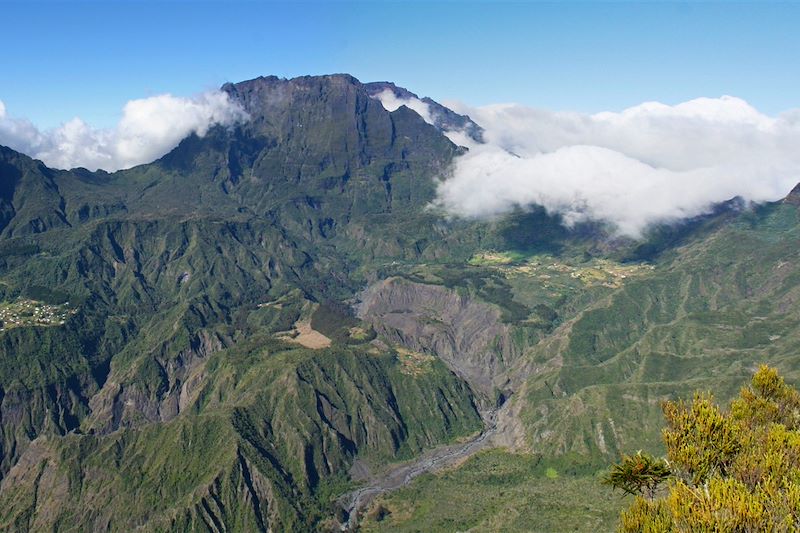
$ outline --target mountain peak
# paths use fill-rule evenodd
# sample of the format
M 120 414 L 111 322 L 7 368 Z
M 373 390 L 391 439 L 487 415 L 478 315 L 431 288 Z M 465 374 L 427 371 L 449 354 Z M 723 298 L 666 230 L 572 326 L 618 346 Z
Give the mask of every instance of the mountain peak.
M 450 139 L 411 108 L 401 107 L 390 111 L 359 80 L 345 73 L 324 76 L 305 76 L 289 79 L 268 76 L 223 86 L 222 90 L 250 116 L 232 128 L 218 127 L 203 137 L 191 136 L 160 161 L 161 165 L 181 174 L 183 183 L 193 180 L 195 190 L 204 192 L 191 201 L 184 199 L 180 209 L 201 205 L 212 195 L 224 192 L 217 204 L 236 198 L 253 211 L 299 201 L 305 206 L 308 198 L 334 222 L 364 215 L 422 210 L 435 196 L 436 179 L 460 151 Z M 147 193 L 154 196 L 158 191 L 151 186 Z M 174 196 L 170 193 L 158 193 L 159 197 Z
M 229 83 L 222 86 L 223 90 L 249 114 L 251 126 L 260 131 L 279 129 L 285 131 L 307 128 L 313 123 L 318 126 L 331 121 L 342 126 L 345 122 L 352 126 L 356 116 L 383 110 L 378 102 L 373 102 L 362 84 L 355 77 L 345 74 L 335 74 L 320 76 L 302 76 L 289 79 L 272 76 L 261 77 L 237 83 Z
M 356 86 L 362 85 L 360 81 L 352 75 L 344 73 L 335 73 L 324 75 L 307 75 L 290 78 L 284 78 L 273 75 L 261 76 L 252 79 L 234 83 L 230 82 L 225 84 L 220 88 L 224 91 L 229 93 L 246 88 L 286 86 L 310 86 L 314 85 L 327 84 L 343 86 L 349 85 Z
M 798 183 L 783 200 L 786 203 L 800 206 L 800 183 Z
M 346 72 L 326 75 L 304 76 L 292 78 L 280 78 L 276 76 L 263 76 L 236 83 L 226 83 L 221 88 L 233 99 L 239 102 L 250 115 L 257 120 L 268 115 L 273 117 L 280 114 L 290 102 L 304 101 L 304 107 L 312 107 L 324 102 L 328 105 L 349 107 L 362 110 L 369 105 L 368 100 L 381 101 L 380 95 L 389 90 L 398 100 L 416 100 L 429 107 L 434 125 L 439 131 L 462 130 L 478 142 L 482 142 L 483 129 L 467 116 L 459 114 L 428 97 L 421 98 L 409 90 L 387 81 L 364 83 Z

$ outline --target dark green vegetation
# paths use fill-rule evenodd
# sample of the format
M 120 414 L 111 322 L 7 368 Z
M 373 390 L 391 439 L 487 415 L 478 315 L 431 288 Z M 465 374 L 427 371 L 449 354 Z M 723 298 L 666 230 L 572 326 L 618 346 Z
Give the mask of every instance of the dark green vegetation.
M 250 113 L 250 120 L 230 128 L 213 127 L 205 137 L 191 136 L 159 161 L 121 172 L 56 171 L 11 150 L 0 148 L 0 299 L 7 305 L 27 299 L 70 309 L 62 325 L 28 324 L 0 331 L 0 528 L 15 530 L 84 529 L 127 531 L 136 526 L 152 529 L 308 531 L 333 527 L 344 518 L 335 500 L 365 477 L 426 449 L 473 436 L 482 428 L 481 415 L 504 405 L 497 442 L 533 449 L 539 459 L 490 453 L 447 475 L 463 484 L 476 484 L 480 473 L 497 469 L 496 498 L 555 500 L 595 485 L 595 474 L 623 452 L 659 448 L 660 401 L 700 388 L 730 398 L 759 361 L 769 361 L 792 379 L 797 378 L 800 224 L 797 205 L 787 202 L 744 210 L 733 203 L 683 226 L 657 229 L 645 243 L 611 238 L 597 225 L 567 229 L 543 210 L 522 211 L 492 222 L 459 221 L 428 208 L 438 180 L 461 151 L 437 127 L 466 126 L 477 139 L 481 128 L 442 107 L 435 127 L 404 106 L 390 113 L 369 95 L 386 88 L 341 75 L 291 79 L 261 78 L 223 88 Z M 531 504 L 512 517 L 498 501 L 463 513 L 464 523 L 532 530 L 550 523 L 579 524 L 584 510 L 607 529 L 614 507 L 599 500 L 533 520 Z M 448 527 L 439 505 L 403 517 L 407 528 Z M 332 342 L 328 348 L 308 349 L 300 341 L 321 334 Z M 426 477 L 414 491 L 439 485 Z
M 659 485 L 668 479 L 672 475 L 669 465 L 664 459 L 655 457 L 649 454 L 639 451 L 633 455 L 624 455 L 619 463 L 614 464 L 607 475 L 603 479 L 603 483 L 615 489 L 622 489 L 626 494 L 642 496 L 652 499 L 655 495 Z

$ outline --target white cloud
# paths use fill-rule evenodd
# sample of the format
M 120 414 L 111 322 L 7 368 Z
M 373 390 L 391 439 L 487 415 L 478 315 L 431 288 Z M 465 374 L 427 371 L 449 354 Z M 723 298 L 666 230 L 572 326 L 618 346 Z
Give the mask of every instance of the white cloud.
M 404 105 L 418 114 L 429 124 L 434 125 L 434 117 L 429 105 L 421 100 L 414 98 L 399 98 L 389 87 L 372 97 L 378 99 L 386 110 L 391 112 L 396 110 L 400 107 Z
M 213 124 L 230 125 L 246 118 L 246 113 L 222 91 L 211 91 L 192 98 L 176 97 L 168 94 L 130 101 L 124 106 L 122 118 L 114 129 L 94 129 L 77 117 L 54 129 L 41 131 L 27 120 L 8 117 L 4 104 L 0 103 L 0 143 L 38 159 L 55 168 L 72 168 L 80 166 L 93 170 L 100 168 L 110 171 L 127 168 L 152 161 L 167 153 L 192 132 L 203 136 Z
M 455 143 L 469 147 L 470 151 L 456 160 L 451 175 L 439 186 L 437 204 L 458 215 L 473 217 L 491 217 L 521 206 L 537 204 L 562 215 L 567 225 L 586 220 L 598 220 L 611 223 L 619 234 L 638 237 L 648 225 L 703 214 L 717 203 L 739 196 L 754 203 L 781 199 L 800 179 L 800 110 L 773 117 L 762 114 L 742 99 L 726 96 L 719 98 L 702 98 L 672 106 L 650 102 L 616 113 L 583 114 L 554 112 L 515 105 L 494 105 L 478 108 L 455 105 L 455 111 L 467 114 L 485 129 L 486 144 L 479 145 L 458 131 L 448 134 Z

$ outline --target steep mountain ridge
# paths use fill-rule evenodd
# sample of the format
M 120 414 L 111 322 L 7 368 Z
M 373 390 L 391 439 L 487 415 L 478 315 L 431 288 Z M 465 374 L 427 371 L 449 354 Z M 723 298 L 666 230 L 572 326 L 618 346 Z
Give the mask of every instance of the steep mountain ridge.
M 391 82 L 373 82 L 364 84 L 371 98 L 379 98 L 382 93 L 388 91 L 401 101 L 417 100 L 428 106 L 434 126 L 443 131 L 460 131 L 465 133 L 474 140 L 478 142 L 483 142 L 483 129 L 468 117 L 457 113 L 428 97 L 420 98 L 412 92 Z

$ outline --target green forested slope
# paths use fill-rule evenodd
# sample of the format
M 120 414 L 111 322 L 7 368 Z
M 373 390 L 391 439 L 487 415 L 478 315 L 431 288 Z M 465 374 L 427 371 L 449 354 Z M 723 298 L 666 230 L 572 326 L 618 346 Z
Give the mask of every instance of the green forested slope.
M 651 274 L 631 282 L 598 302 L 561 327 L 552 338 L 532 351 L 533 360 L 552 360 L 556 353 L 559 361 L 557 370 L 532 380 L 527 387 L 528 401 L 539 408 L 529 410 L 526 418 L 538 447 L 555 451 L 599 452 L 612 456 L 644 437 L 657 448 L 660 401 L 699 389 L 712 390 L 723 399 L 735 393 L 760 361 L 769 361 L 794 379 L 800 334 L 798 327 L 797 300 L 799 295 L 797 263 L 800 228 L 797 206 L 782 202 L 735 215 L 714 230 L 670 252 L 657 262 Z M 553 418 L 563 420 L 554 428 Z

